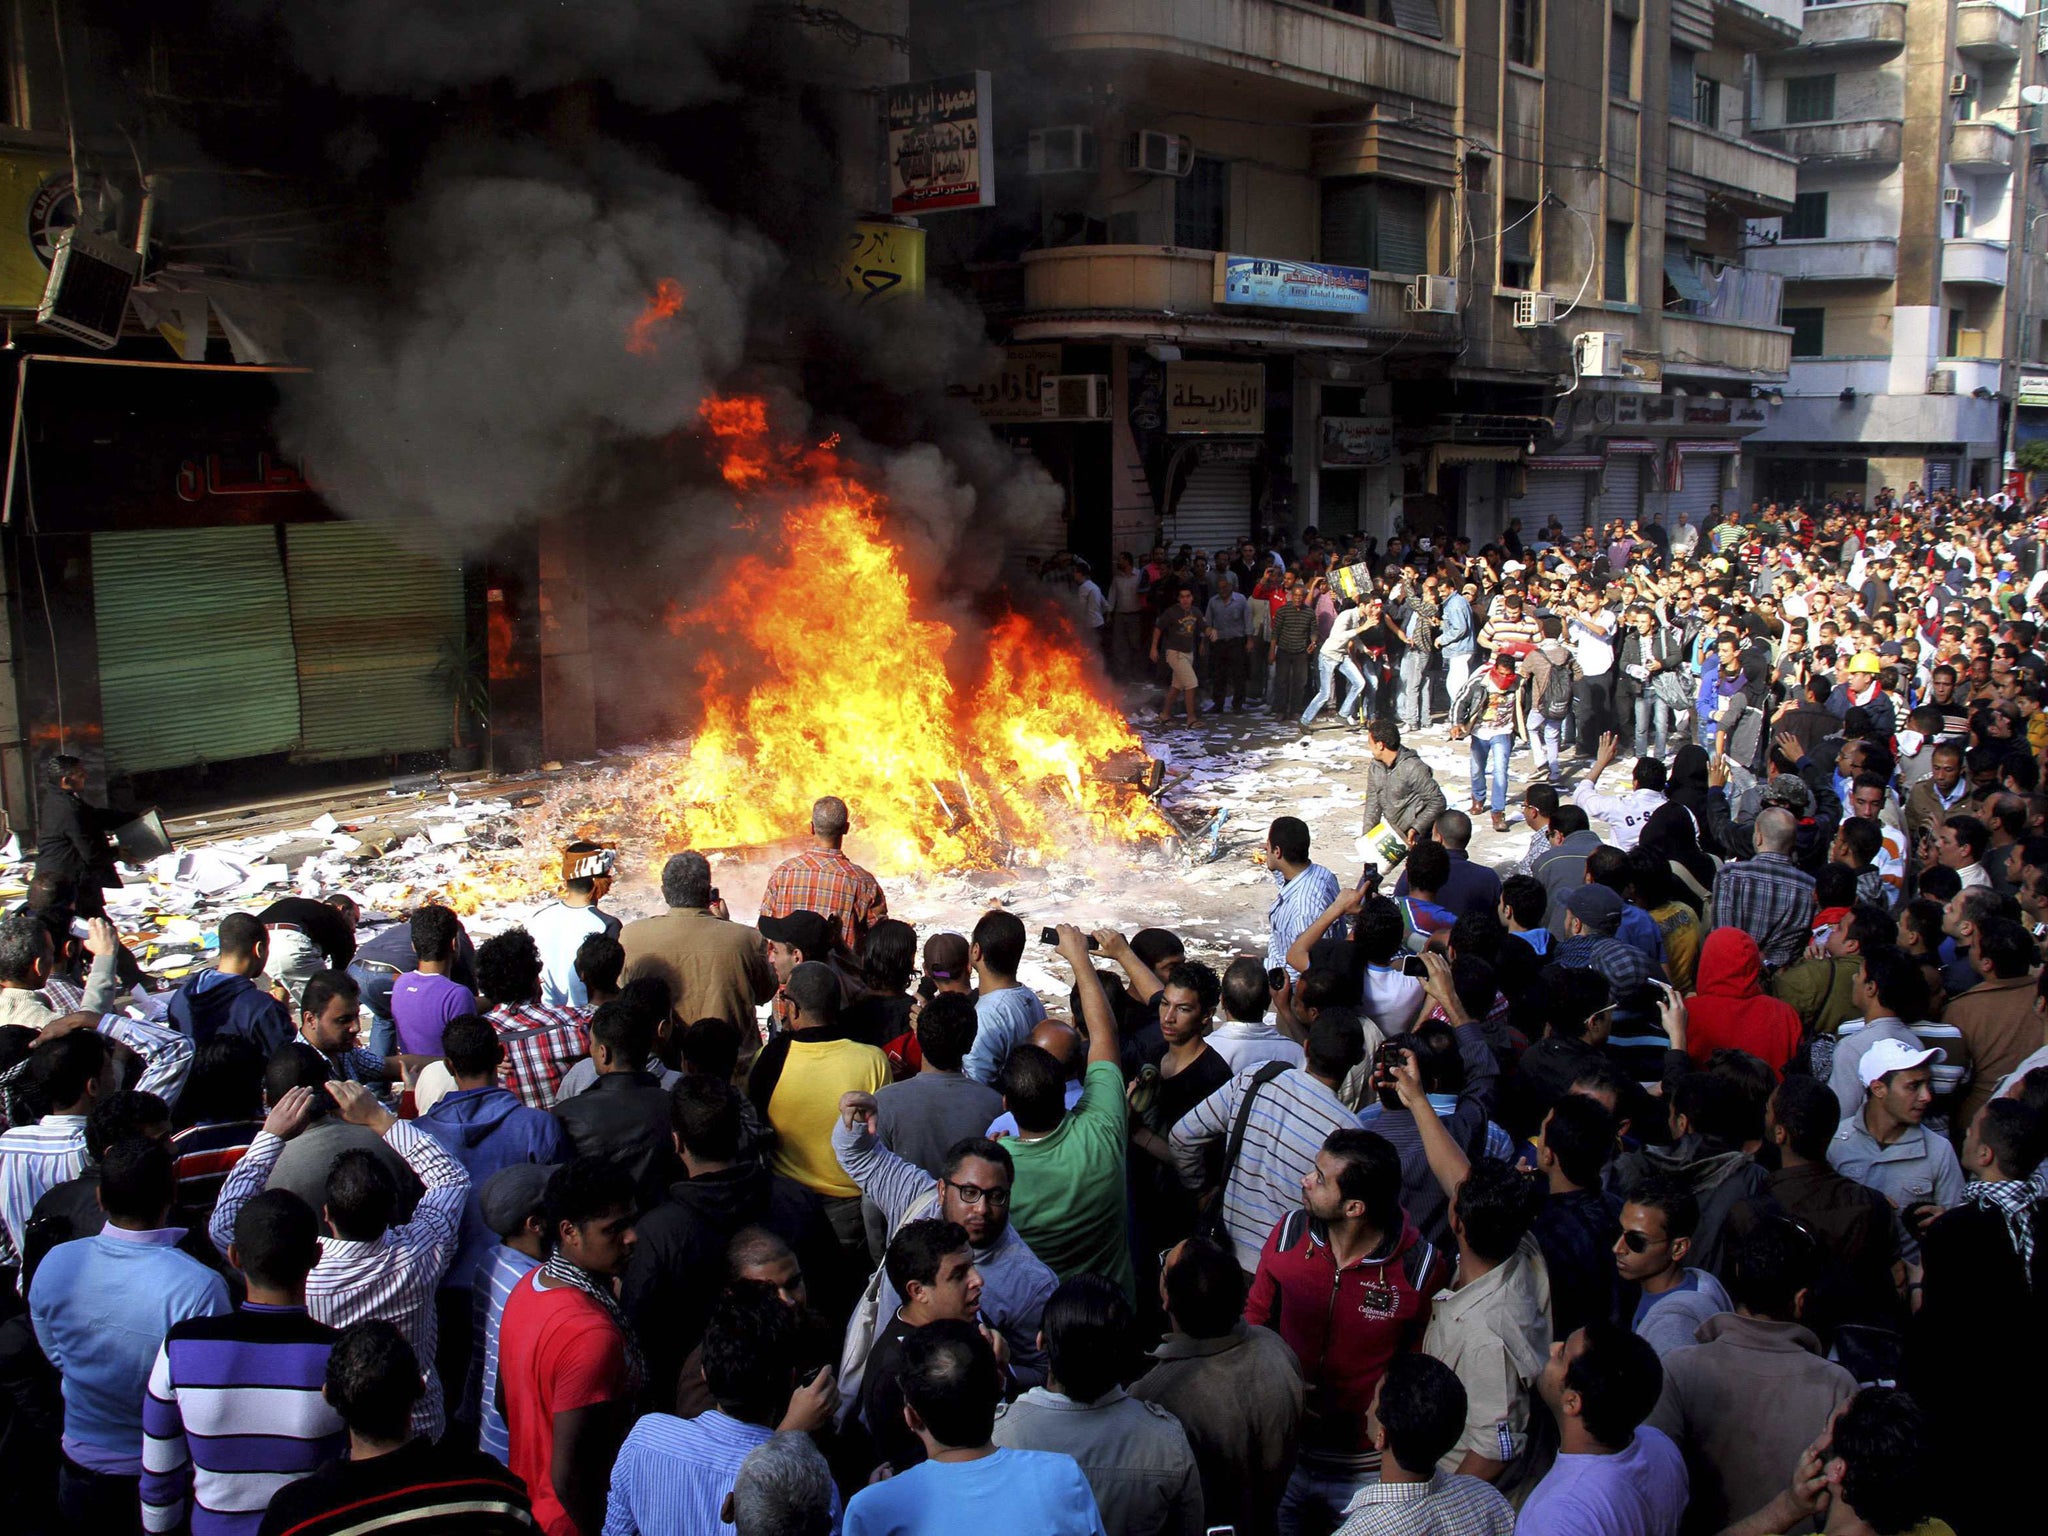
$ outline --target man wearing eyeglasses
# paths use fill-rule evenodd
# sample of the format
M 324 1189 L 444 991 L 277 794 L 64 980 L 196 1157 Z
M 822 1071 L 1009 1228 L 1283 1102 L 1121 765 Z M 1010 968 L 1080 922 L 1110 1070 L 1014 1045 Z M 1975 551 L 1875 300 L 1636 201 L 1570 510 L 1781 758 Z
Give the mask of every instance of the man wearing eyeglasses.
M 1003 1144 L 983 1137 L 964 1137 L 949 1148 L 938 1179 L 883 1147 L 878 1140 L 876 1099 L 870 1094 L 855 1092 L 844 1095 L 831 1143 L 844 1171 L 881 1212 L 891 1234 L 913 1219 L 936 1218 L 955 1223 L 967 1232 L 980 1282 L 979 1317 L 1009 1344 L 1009 1385 L 1020 1391 L 1044 1382 L 1047 1363 L 1038 1339 L 1044 1305 L 1058 1280 L 1009 1224 L 1014 1165 Z M 892 1318 L 903 1301 L 885 1269 L 879 1276 L 878 1318 Z M 855 1393 L 858 1382 L 842 1379 L 842 1391 Z

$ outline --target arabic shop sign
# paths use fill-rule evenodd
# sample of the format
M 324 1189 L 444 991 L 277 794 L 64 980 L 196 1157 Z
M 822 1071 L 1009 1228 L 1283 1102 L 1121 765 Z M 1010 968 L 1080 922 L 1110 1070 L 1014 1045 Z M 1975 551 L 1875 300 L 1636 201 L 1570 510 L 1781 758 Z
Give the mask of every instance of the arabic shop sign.
M 985 70 L 890 87 L 886 95 L 891 210 L 899 215 L 994 205 L 993 162 L 983 157 L 984 146 L 990 143 L 990 74 Z
M 836 271 L 836 281 L 846 297 L 861 305 L 874 304 L 925 291 L 925 232 L 921 229 L 881 222 L 859 221 L 845 238 L 844 253 Z
M 1393 425 L 1390 417 L 1325 416 L 1321 418 L 1321 466 L 1331 468 L 1359 468 L 1385 466 L 1393 461 Z
M 1058 344 L 1012 346 L 1002 351 L 1000 365 L 972 386 L 955 385 L 948 389 L 950 395 L 968 400 L 986 421 L 994 423 L 1042 422 L 1041 378 L 1060 372 L 1061 349 Z
M 2035 408 L 2048 407 L 2048 374 L 2022 372 L 2019 377 L 2017 397 L 2017 404 L 2022 407 Z
M 1176 361 L 1166 364 L 1167 429 L 1168 433 L 1260 433 L 1265 427 L 1265 370 L 1262 364 Z
M 1215 259 L 1214 300 L 1219 303 L 1362 315 L 1371 308 L 1370 269 L 1313 262 L 1218 253 Z

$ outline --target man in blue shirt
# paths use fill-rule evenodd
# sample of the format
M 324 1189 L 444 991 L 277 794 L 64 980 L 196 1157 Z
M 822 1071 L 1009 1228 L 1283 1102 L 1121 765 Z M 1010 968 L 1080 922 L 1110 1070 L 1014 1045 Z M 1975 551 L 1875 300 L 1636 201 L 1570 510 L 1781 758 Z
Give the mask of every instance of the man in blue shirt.
M 838 1396 L 831 1370 L 803 1357 L 808 1328 L 764 1283 L 742 1281 L 729 1290 L 710 1317 L 702 1345 L 703 1377 L 716 1406 L 688 1420 L 656 1412 L 640 1418 L 628 1434 L 613 1466 L 603 1536 L 690 1536 L 719 1529 L 722 1510 L 747 1456 L 782 1428 L 817 1433 L 830 1428 Z
M 1269 913 L 1270 935 L 1265 968 L 1286 970 L 1290 980 L 1297 978 L 1300 972 L 1287 964 L 1286 955 L 1295 942 L 1339 895 L 1340 884 L 1334 872 L 1310 861 L 1311 836 L 1306 823 L 1297 817 L 1283 816 L 1272 821 L 1264 851 L 1268 869 L 1279 886 Z M 1345 925 L 1341 917 L 1325 937 L 1344 938 Z
M 134 1136 L 110 1146 L 101 1164 L 100 1199 L 109 1222 L 98 1236 L 57 1245 L 44 1260 L 29 1289 L 29 1308 L 36 1339 L 61 1378 L 64 1401 L 63 1458 L 58 1471 L 58 1510 L 64 1525 L 82 1531 L 134 1530 L 138 1522 L 143 1443 L 143 1401 L 158 1352 L 171 1326 L 187 1318 L 228 1314 L 233 1308 L 221 1276 L 174 1247 L 185 1231 L 166 1226 L 176 1191 L 175 1165 L 164 1143 Z
M 1047 1016 L 1036 993 L 1016 980 L 1026 941 L 1024 925 L 1015 915 L 1004 911 L 989 911 L 977 922 L 971 938 L 970 960 L 976 975 L 978 1032 L 963 1065 L 965 1076 L 992 1087 L 1011 1051 L 1028 1040 L 1033 1028 Z
M 925 1445 L 927 1459 L 912 1469 L 860 1490 L 846 1505 L 844 1536 L 956 1536 L 968 1511 L 976 1536 L 1107 1536 L 1092 1491 L 1073 1458 L 1060 1454 L 995 1448 L 991 1440 L 1001 1389 L 995 1353 L 972 1323 L 943 1320 L 928 1325 L 905 1345 L 900 1381 L 906 1402 L 905 1422 Z

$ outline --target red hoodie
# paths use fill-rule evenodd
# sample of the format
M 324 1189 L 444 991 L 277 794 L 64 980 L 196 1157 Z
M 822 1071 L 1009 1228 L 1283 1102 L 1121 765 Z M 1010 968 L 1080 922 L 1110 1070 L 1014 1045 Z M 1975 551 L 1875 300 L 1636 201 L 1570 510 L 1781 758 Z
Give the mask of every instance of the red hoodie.
M 1372 1453 L 1366 1426 L 1367 1411 L 1388 1362 L 1396 1353 L 1418 1349 L 1430 1317 L 1431 1299 L 1449 1280 L 1453 1263 L 1404 1217 L 1401 1235 L 1380 1256 L 1361 1259 L 1338 1271 L 1323 1225 L 1299 1209 L 1276 1224 L 1263 1249 L 1244 1315 L 1248 1322 L 1276 1330 L 1301 1363 L 1307 1390 L 1307 1415 L 1301 1432 L 1304 1457 L 1324 1461 L 1356 1461 Z
M 1756 940 L 1745 930 L 1723 926 L 1710 932 L 1703 944 L 1698 966 L 1696 995 L 1687 1000 L 1687 1054 L 1695 1064 L 1704 1067 L 1715 1049 L 1738 1048 L 1763 1060 L 1779 1075 L 1797 1051 L 1803 1035 L 1799 1014 L 1788 1004 L 1762 993 L 1760 953 Z

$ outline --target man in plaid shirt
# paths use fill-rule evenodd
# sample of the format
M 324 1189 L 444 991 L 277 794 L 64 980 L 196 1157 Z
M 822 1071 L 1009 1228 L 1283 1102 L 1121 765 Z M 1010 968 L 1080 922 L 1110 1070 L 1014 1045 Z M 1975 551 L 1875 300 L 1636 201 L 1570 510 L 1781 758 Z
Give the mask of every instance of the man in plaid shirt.
M 478 950 L 476 966 L 478 988 L 491 1008 L 486 1017 L 494 1025 L 507 1052 L 502 1085 L 515 1092 L 527 1107 L 544 1110 L 553 1108 L 562 1079 L 571 1067 L 588 1054 L 589 1010 L 547 1005 L 539 1000 L 544 966 L 534 939 L 523 929 L 512 929 L 485 942 Z
M 852 862 L 840 849 L 851 822 L 845 801 L 829 796 L 814 802 L 811 824 L 814 847 L 784 862 L 771 873 L 758 910 L 761 917 L 780 918 L 799 910 L 817 912 L 832 920 L 839 928 L 841 942 L 848 952 L 858 956 L 870 927 L 888 917 L 887 901 L 875 877 Z
M 1755 823 L 1756 857 L 1722 865 L 1716 876 L 1706 927 L 1735 927 L 1754 935 L 1766 966 L 1781 967 L 1795 962 L 1806 952 L 1816 908 L 1815 881 L 1791 860 L 1799 823 L 1789 810 L 1772 806 L 1759 813 Z

